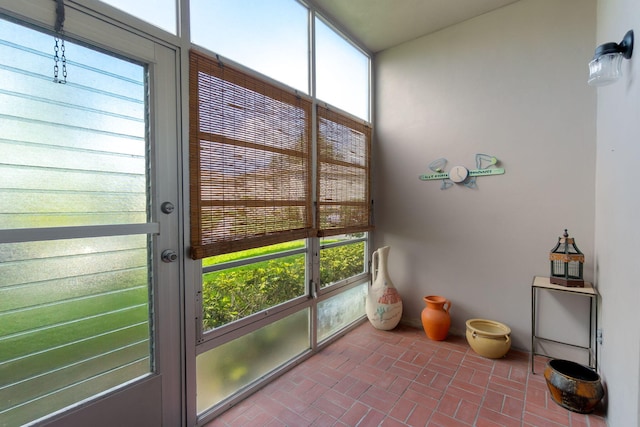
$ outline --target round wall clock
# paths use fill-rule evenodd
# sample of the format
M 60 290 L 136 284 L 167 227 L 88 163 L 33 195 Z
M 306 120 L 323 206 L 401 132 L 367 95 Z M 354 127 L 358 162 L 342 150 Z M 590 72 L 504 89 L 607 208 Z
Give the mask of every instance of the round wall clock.
M 466 167 L 462 166 L 454 166 L 450 169 L 449 174 L 449 179 L 454 182 L 456 183 L 460 183 L 464 181 L 468 176 L 469 175 L 469 171 Z

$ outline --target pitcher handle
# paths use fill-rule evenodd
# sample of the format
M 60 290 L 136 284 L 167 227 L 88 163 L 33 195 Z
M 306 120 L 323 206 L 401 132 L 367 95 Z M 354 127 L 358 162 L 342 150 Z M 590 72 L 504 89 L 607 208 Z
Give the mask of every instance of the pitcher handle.
M 450 300 L 447 299 L 443 305 L 443 310 L 448 313 L 449 313 L 450 309 L 452 305 Z M 446 310 L 444 307 L 446 304 Z
M 374 251 L 372 255 L 372 281 L 371 285 L 376 280 L 378 267 L 379 257 L 378 251 Z

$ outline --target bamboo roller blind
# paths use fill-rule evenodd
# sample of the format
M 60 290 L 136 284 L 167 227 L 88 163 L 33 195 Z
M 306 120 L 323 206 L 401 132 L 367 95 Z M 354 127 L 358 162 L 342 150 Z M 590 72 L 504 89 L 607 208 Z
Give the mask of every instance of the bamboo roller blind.
M 318 107 L 318 171 L 317 175 L 318 197 L 316 216 L 318 224 L 313 225 L 312 164 L 311 146 L 312 102 L 236 69 L 194 50 L 190 50 L 190 145 L 191 257 L 197 259 L 313 236 L 358 232 L 370 229 L 369 176 L 371 128 L 322 107 Z
M 214 59 L 192 50 L 190 54 L 190 171 L 192 258 L 196 259 L 307 237 L 312 234 L 311 174 L 310 152 L 311 130 L 311 102 L 225 65 Z
M 317 106 L 318 157 L 319 161 L 317 178 L 319 191 L 317 216 L 319 223 L 319 236 L 353 233 L 371 230 L 370 180 L 371 146 L 371 127 L 324 107 Z

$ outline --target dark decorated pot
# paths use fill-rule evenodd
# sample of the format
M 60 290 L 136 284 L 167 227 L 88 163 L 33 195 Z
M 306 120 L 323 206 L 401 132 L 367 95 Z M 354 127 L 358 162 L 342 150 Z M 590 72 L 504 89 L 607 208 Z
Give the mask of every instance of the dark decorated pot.
M 558 405 L 575 412 L 582 413 L 591 413 L 604 395 L 604 390 L 601 383 L 600 376 L 593 370 L 583 365 L 570 361 L 558 359 L 552 359 L 548 363 L 545 369 L 544 374 L 545 379 L 552 398 Z

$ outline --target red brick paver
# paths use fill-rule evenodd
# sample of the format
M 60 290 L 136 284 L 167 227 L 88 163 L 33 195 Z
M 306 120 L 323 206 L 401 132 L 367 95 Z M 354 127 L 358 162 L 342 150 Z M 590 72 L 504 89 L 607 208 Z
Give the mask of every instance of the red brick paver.
M 308 426 L 407 426 L 452 427 L 456 426 L 499 427 L 607 427 L 601 407 L 589 415 L 576 414 L 560 407 L 551 400 L 542 373 L 547 359 L 536 357 L 536 375 L 531 374 L 528 353 L 512 350 L 503 359 L 493 360 L 480 357 L 469 348 L 464 337 L 450 336 L 443 342 L 430 341 L 421 330 L 401 325 L 392 331 L 377 331 L 367 321 L 304 362 L 219 416 L 204 427 L 267 426 L 303 427 Z

